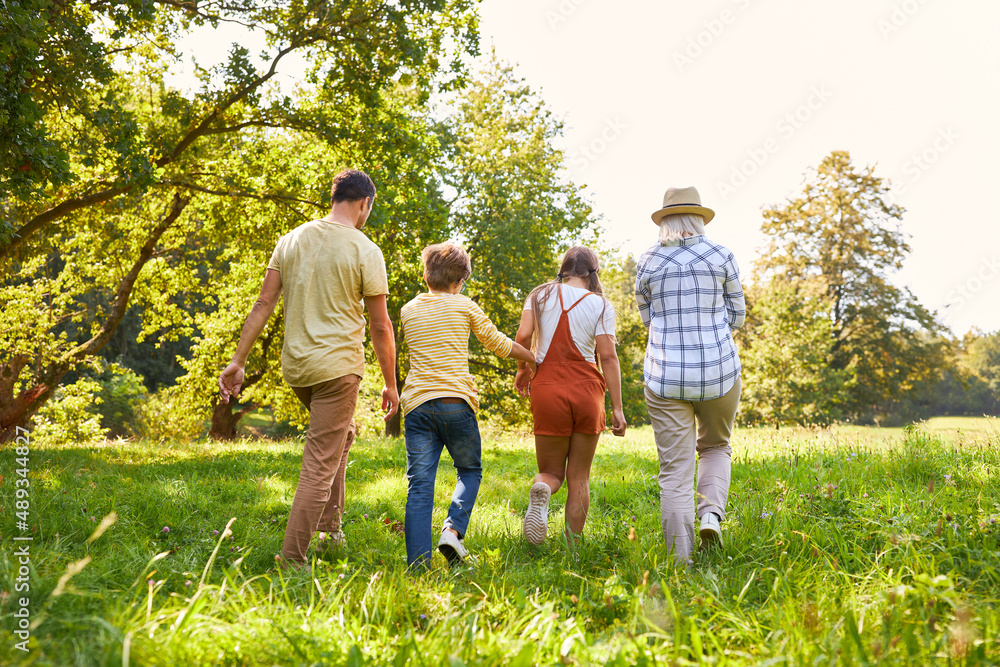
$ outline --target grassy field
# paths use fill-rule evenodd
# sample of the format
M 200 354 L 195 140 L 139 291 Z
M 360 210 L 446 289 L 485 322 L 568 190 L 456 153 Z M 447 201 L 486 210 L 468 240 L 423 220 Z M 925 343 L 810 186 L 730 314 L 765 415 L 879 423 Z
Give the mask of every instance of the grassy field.
M 431 573 L 407 575 L 401 526 L 405 497 L 403 444 L 398 440 L 362 439 L 352 451 L 345 530 L 351 547 L 334 562 L 316 561 L 311 574 L 275 572 L 273 558 L 279 550 L 301 458 L 300 440 L 155 445 L 139 442 L 33 447 L 30 457 L 30 593 L 14 593 L 18 570 L 15 513 L 16 454 L 8 447 L 1 454 L 0 664 L 67 665 L 274 665 L 791 664 L 999 664 L 1000 653 L 1000 421 L 944 418 L 906 429 L 739 430 L 734 440 L 733 483 L 723 548 L 697 552 L 692 569 L 672 566 L 659 527 L 655 452 L 649 427 L 631 430 L 625 439 L 603 438 L 593 472 L 591 514 L 584 541 L 572 548 L 556 537 L 539 548 L 525 544 L 519 533 L 534 463 L 529 435 L 484 433 L 484 483 L 466 542 L 479 559 L 474 567 L 449 570 L 439 555 Z M 15 649 L 18 598 L 28 594 L 32 633 L 28 653 Z M 451 492 L 455 474 L 445 456 L 437 488 L 439 523 Z M 554 498 L 549 535 L 561 534 L 564 490 Z M 90 539 L 106 516 L 117 520 L 98 538 Z

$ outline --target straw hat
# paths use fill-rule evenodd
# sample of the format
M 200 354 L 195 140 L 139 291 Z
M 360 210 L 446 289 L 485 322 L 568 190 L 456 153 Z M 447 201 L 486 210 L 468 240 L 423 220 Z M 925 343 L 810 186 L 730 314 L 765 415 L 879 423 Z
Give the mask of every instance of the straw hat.
M 706 224 L 716 216 L 714 211 L 701 205 L 701 199 L 696 187 L 688 187 L 684 188 L 668 188 L 663 197 L 663 207 L 652 214 L 651 218 L 655 224 L 659 225 L 663 217 L 676 214 L 689 213 L 703 216 Z

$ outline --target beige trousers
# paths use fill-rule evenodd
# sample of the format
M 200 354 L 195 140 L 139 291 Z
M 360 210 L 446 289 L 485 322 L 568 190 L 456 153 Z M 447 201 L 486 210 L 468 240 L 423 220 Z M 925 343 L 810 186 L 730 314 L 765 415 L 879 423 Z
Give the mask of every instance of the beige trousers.
M 692 554 L 694 542 L 695 494 L 697 498 L 697 517 L 713 512 L 723 519 L 730 485 L 731 457 L 730 439 L 741 392 L 741 382 L 738 377 L 733 387 L 723 396 L 717 399 L 697 402 L 661 398 L 646 388 L 645 397 L 654 432 L 660 465 L 659 480 L 662 528 L 667 547 L 673 547 L 676 561 L 686 561 Z M 696 452 L 699 460 L 697 493 L 693 494 L 694 488 Z
M 289 561 L 304 563 L 311 539 L 315 531 L 335 532 L 340 530 L 345 498 L 345 478 L 349 452 L 355 436 L 354 414 L 357 402 L 361 378 L 356 375 L 348 375 L 309 387 L 291 387 L 296 395 L 309 411 L 310 419 L 304 448 L 302 468 L 290 512 L 282 550 L 283 557 Z

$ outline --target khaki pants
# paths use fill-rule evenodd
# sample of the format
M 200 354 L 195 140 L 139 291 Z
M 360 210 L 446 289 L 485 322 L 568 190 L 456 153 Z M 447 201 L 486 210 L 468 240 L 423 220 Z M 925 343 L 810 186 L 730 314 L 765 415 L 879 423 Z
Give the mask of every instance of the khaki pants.
M 303 563 L 312 537 L 315 531 L 335 532 L 340 530 L 345 498 L 345 477 L 349 451 L 355 436 L 353 417 L 357 402 L 361 378 L 356 375 L 348 375 L 309 387 L 291 387 L 296 395 L 309 411 L 310 419 L 304 448 L 302 468 L 290 512 L 281 555 L 287 560 Z
M 713 400 L 697 402 L 661 398 L 646 388 L 645 397 L 654 432 L 660 464 L 659 478 L 662 530 L 668 547 L 673 547 L 676 560 L 685 561 L 690 557 L 694 543 L 695 495 L 697 499 L 697 517 L 712 512 L 724 519 L 730 483 L 731 459 L 730 439 L 741 390 L 741 382 L 738 377 L 735 384 L 724 396 Z M 696 452 L 699 459 L 697 494 L 693 495 Z

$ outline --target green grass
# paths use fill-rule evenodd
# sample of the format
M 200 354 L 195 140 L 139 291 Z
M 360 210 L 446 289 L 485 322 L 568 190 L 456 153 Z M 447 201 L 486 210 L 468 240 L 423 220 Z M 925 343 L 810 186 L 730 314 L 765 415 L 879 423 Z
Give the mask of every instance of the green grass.
M 33 448 L 30 459 L 32 544 L 30 601 L 33 630 L 29 654 L 14 649 L 16 561 L 13 556 L 15 456 L 8 447 L 0 455 L 3 551 L 0 555 L 0 664 L 84 665 L 647 664 L 998 664 L 1000 660 L 1000 481 L 1000 425 L 996 420 L 948 418 L 905 429 L 737 430 L 725 548 L 696 553 L 692 569 L 672 566 L 660 534 L 655 452 L 649 427 L 631 430 L 625 439 L 603 438 L 593 469 L 591 514 L 583 542 L 572 549 L 556 536 L 539 548 L 525 544 L 519 531 L 534 463 L 530 435 L 484 433 L 484 481 L 466 543 L 479 559 L 474 569 L 449 570 L 439 555 L 431 572 L 416 577 L 405 572 L 405 547 L 396 522 L 403 521 L 405 452 L 399 440 L 361 439 L 352 450 L 345 527 L 351 549 L 337 562 L 316 561 L 311 575 L 273 570 L 300 464 L 301 442 L 295 439 L 161 445 L 130 442 Z M 441 521 L 455 479 L 446 455 L 438 479 L 436 522 Z M 564 491 L 554 497 L 549 536 L 561 534 Z M 100 538 L 86 542 L 105 515 L 115 512 L 118 520 Z M 57 591 L 69 565 L 83 567 Z

